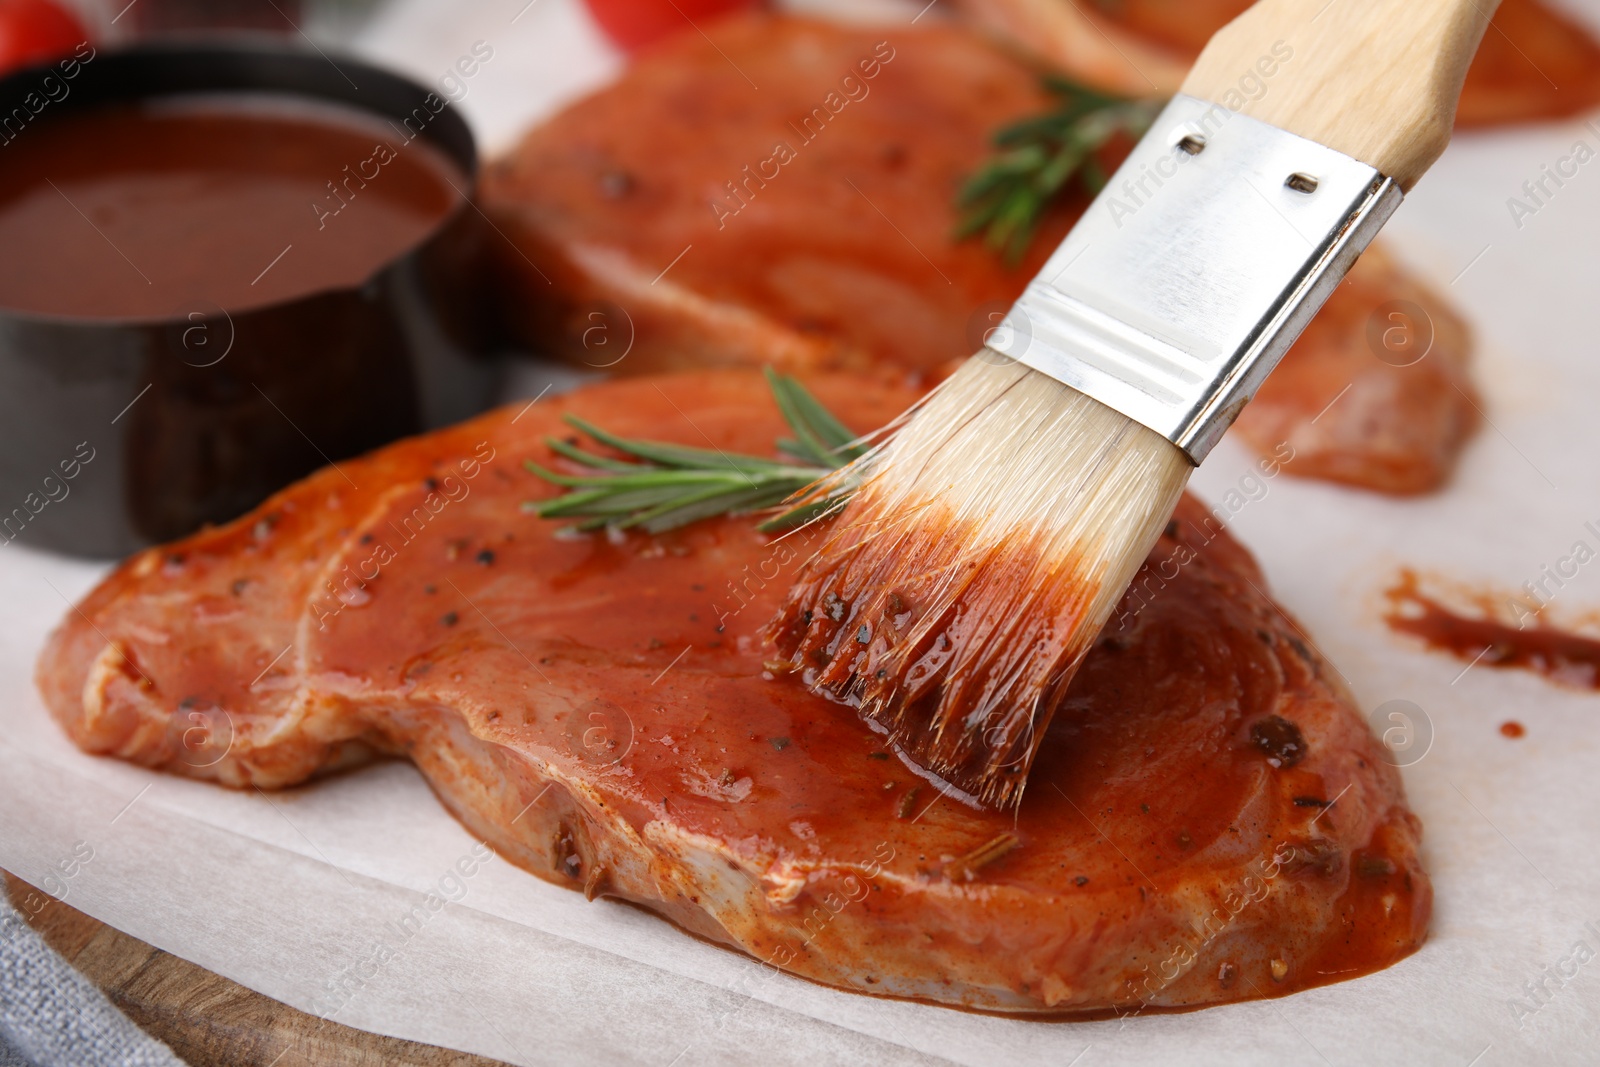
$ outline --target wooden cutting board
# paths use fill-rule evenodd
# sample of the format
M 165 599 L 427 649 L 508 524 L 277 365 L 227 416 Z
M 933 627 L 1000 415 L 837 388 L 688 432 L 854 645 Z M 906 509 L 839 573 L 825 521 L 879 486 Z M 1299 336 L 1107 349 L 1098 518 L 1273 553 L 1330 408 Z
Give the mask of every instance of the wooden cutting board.
M 498 1061 L 418 1043 L 372 1034 L 306 1014 L 110 927 L 57 900 L 5 871 L 9 900 L 35 930 L 141 1028 L 166 1043 L 192 1067 L 300 1067 L 307 1064 L 335 1067 L 381 1067 L 398 1064 L 412 1067 L 506 1067 Z

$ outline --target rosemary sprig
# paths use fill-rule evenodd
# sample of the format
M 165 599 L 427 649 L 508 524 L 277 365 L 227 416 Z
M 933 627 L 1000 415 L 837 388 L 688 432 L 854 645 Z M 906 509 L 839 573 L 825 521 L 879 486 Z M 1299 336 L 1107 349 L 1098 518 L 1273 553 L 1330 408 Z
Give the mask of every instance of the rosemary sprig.
M 1108 180 L 1097 154 L 1119 132 L 1136 140 L 1147 130 L 1165 102 L 1160 100 L 1137 100 L 1111 95 L 1056 75 L 1044 76 L 1043 86 L 1060 100 L 1056 108 L 999 130 L 993 138 L 997 152 L 957 192 L 958 239 L 983 233 L 985 244 L 1015 263 L 1024 253 L 1047 206 L 1076 178 L 1091 194 L 1098 193 Z
M 775 399 L 794 436 L 777 441 L 777 447 L 791 462 L 615 435 L 573 414 L 563 416 L 566 422 L 599 442 L 636 460 L 605 457 L 554 437 L 545 439 L 553 452 L 587 469 L 582 474 L 561 474 L 526 460 L 527 470 L 570 491 L 548 500 L 524 502 L 523 509 L 544 518 L 572 517 L 582 520 L 565 529 L 580 531 L 639 528 L 655 534 L 717 515 L 746 513 L 775 507 L 861 455 L 868 448 L 793 377 L 776 374 L 769 368 L 765 373 Z M 810 499 L 759 524 L 762 530 L 786 530 L 841 506 L 854 487 L 843 483 L 817 499 Z

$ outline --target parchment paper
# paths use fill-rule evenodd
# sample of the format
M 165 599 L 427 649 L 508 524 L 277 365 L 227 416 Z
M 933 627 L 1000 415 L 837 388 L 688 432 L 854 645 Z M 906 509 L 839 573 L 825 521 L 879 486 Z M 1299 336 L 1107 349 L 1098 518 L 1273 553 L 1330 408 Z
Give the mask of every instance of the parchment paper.
M 1368 710 L 1399 699 L 1415 704 L 1432 743 L 1404 772 L 1412 804 L 1426 824 L 1426 858 L 1437 888 L 1437 912 L 1427 946 L 1389 971 L 1279 1000 L 1128 1020 L 1073 1024 L 1026 1022 L 844 994 L 770 972 L 633 909 L 552 887 L 500 861 L 477 862 L 472 841 L 407 765 L 387 764 L 281 794 L 237 793 L 82 755 L 57 733 L 31 685 L 32 664 L 46 632 L 105 570 L 9 545 L 0 548 L 0 864 L 116 927 L 288 1003 L 359 1027 L 523 1063 L 908 1063 L 945 1060 L 969 1064 L 1224 1063 L 1594 1063 L 1600 1013 L 1600 891 L 1599 696 L 1425 652 L 1384 630 L 1380 592 L 1401 563 L 1514 590 L 1568 553 L 1600 513 L 1600 365 L 1594 358 L 1600 161 L 1587 162 L 1518 227 L 1505 202 L 1582 140 L 1600 150 L 1600 134 L 1578 122 L 1459 139 L 1390 225 L 1389 243 L 1469 313 L 1480 337 L 1477 371 L 1489 420 L 1445 493 L 1407 502 L 1277 476 L 1232 518 L 1232 528 L 1261 558 L 1277 597 L 1301 618 Z M 525 122 L 611 74 L 618 62 L 568 0 L 513 0 L 470 6 L 408 0 L 391 8 L 357 45 L 372 57 L 434 80 L 480 39 L 494 47 L 461 103 L 491 149 L 503 146 Z M 1220 501 L 1254 466 L 1244 450 L 1224 442 L 1195 480 L 1201 495 Z M 1554 614 L 1600 608 L 1600 565 L 1591 566 L 1561 589 Z M 395 924 L 432 891 L 452 899 L 408 935 Z M 534 366 L 521 372 L 518 389 L 533 394 L 551 377 Z M 1527 725 L 1526 738 L 1508 741 L 1496 728 L 1509 718 Z

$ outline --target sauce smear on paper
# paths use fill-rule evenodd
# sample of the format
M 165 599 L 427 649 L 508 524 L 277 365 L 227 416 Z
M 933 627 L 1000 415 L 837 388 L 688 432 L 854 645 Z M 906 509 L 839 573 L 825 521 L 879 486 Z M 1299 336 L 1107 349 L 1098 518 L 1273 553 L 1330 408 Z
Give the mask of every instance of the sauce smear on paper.
M 1496 618 L 1488 596 L 1482 598 L 1484 606 L 1480 614 L 1471 615 L 1456 611 L 1421 590 L 1416 573 L 1405 569 L 1396 583 L 1385 592 L 1391 606 L 1384 619 L 1392 630 L 1421 638 L 1429 647 L 1444 651 L 1472 664 L 1501 668 L 1520 668 L 1533 671 L 1565 685 L 1600 690 L 1600 640 L 1537 622 L 1521 628 Z

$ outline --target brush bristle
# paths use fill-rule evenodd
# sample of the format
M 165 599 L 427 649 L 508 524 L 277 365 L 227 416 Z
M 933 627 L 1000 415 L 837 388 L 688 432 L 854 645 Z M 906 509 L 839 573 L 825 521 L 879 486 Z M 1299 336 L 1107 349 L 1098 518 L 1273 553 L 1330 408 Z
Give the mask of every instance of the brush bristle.
M 1162 436 L 1049 377 L 987 351 L 969 361 L 913 410 L 892 437 L 840 475 L 861 478 L 860 487 L 819 552 L 804 566 L 767 635 L 814 689 L 855 706 L 915 762 L 984 803 L 1002 808 L 1018 804 L 1036 748 L 1078 665 L 1167 521 L 1193 468 L 1185 455 Z

